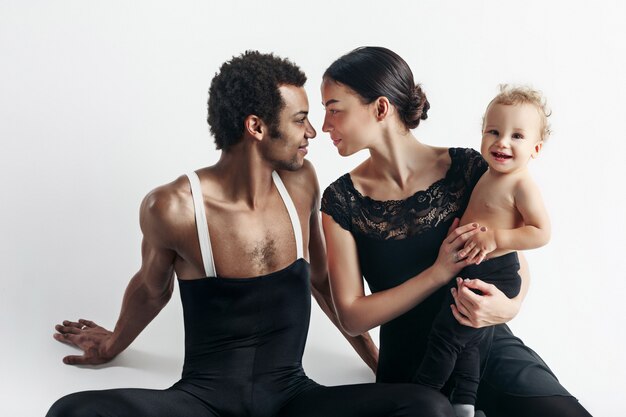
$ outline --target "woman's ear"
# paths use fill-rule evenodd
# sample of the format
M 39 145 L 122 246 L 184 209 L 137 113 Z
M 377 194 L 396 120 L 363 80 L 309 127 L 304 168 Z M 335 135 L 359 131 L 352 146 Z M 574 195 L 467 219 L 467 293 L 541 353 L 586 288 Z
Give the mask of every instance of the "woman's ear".
M 383 96 L 381 96 L 374 101 L 375 114 L 377 121 L 382 121 L 390 114 L 391 108 L 391 104 L 387 98 Z

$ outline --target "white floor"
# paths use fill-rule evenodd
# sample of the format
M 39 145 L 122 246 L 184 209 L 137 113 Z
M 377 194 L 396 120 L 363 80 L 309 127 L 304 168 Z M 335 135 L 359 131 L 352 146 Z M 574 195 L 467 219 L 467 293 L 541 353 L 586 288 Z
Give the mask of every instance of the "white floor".
M 183 358 L 182 312 L 177 290 L 169 304 L 129 349 L 109 364 L 97 367 L 79 367 L 62 364 L 61 357 L 77 351 L 52 339 L 53 325 L 62 318 L 68 318 L 77 308 L 72 303 L 86 306 L 90 300 L 72 299 L 73 295 L 61 296 L 61 290 L 51 293 L 35 292 L 29 283 L 19 284 L 6 280 L 1 284 L 2 302 L 0 308 L 2 343 L 0 347 L 0 416 L 25 417 L 43 416 L 54 401 L 65 394 L 81 390 L 125 387 L 166 388 L 179 379 Z M 609 329 L 576 329 L 575 323 L 551 326 L 547 324 L 540 330 L 522 314 L 512 324 L 513 328 L 546 359 L 566 387 L 596 416 L 612 417 L 618 415 L 607 411 L 615 410 L 621 385 L 602 376 L 624 374 L 623 347 L 615 334 L 616 345 L 594 343 L 589 339 Z M 303 364 L 308 375 L 322 384 L 333 385 L 374 381 L 373 375 L 351 349 L 348 344 L 314 303 L 310 332 Z M 109 303 L 112 312 L 103 315 L 103 324 L 110 326 L 116 317 L 118 301 Z M 534 308 L 534 297 L 530 296 L 526 308 Z M 23 314 L 18 314 L 18 309 L 10 310 L 18 304 L 23 308 Z M 76 295 L 81 291 L 75 288 L 69 293 Z M 586 330 L 591 337 L 583 335 Z
M 137 387 L 163 389 L 173 384 L 180 376 L 184 352 L 183 345 L 182 311 L 177 291 L 171 302 L 138 338 L 129 349 L 109 364 L 96 367 L 80 367 L 64 365 L 61 361 L 62 356 L 77 353 L 75 349 L 57 342 L 51 337 L 55 321 L 65 303 L 61 300 L 53 315 L 44 305 L 37 321 L 32 316 L 21 323 L 18 315 L 10 313 L 8 322 L 6 311 L 2 311 L 2 326 L 3 342 L 0 355 L 1 366 L 0 375 L 0 416 L 43 416 L 52 403 L 58 398 L 73 391 L 127 387 Z M 317 307 L 315 307 L 308 344 L 304 359 L 304 365 L 308 375 L 320 383 L 331 385 L 374 381 L 374 376 L 355 354 Z M 22 300 L 27 304 L 31 305 L 30 301 Z

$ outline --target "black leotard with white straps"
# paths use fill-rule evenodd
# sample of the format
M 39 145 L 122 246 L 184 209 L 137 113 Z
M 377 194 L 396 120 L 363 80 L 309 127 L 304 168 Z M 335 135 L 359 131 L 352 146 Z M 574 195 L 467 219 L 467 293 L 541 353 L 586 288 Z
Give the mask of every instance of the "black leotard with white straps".
M 317 385 L 305 375 L 301 362 L 308 331 L 311 300 L 309 284 L 309 264 L 303 259 L 301 230 L 293 204 L 279 176 L 274 172 L 274 181 L 290 214 L 297 245 L 297 260 L 282 270 L 266 275 L 250 278 L 221 278 L 216 274 L 206 224 L 203 203 L 196 198 L 194 202 L 205 272 L 209 277 L 192 280 L 178 280 L 184 313 L 185 331 L 185 358 L 182 380 L 174 386 L 206 401 L 222 413 L 228 408 L 231 415 L 270 416 L 278 412 L 281 406 L 301 392 Z M 190 174 L 193 196 L 202 196 L 198 181 Z
M 185 357 L 182 379 L 166 390 L 129 388 L 79 392 L 62 397 L 49 410 L 47 417 L 271 417 L 450 417 L 454 414 L 447 400 L 434 390 L 414 384 L 361 384 L 327 387 L 317 384 L 306 376 L 302 367 L 302 358 L 308 331 L 311 302 L 309 263 L 304 259 L 301 228 L 295 208 L 278 174 L 274 171 L 273 179 L 289 213 L 295 235 L 297 259 L 284 269 L 265 275 L 247 278 L 223 278 L 216 274 L 199 179 L 195 173 L 189 174 L 195 209 L 198 234 L 206 277 L 188 280 L 178 280 L 183 308 L 185 331 Z

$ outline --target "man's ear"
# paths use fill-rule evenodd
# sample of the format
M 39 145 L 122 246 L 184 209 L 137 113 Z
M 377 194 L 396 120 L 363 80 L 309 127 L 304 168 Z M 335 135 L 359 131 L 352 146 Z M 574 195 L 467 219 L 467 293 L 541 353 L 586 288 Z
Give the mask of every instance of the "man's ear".
M 244 133 L 246 133 L 250 136 L 259 141 L 263 139 L 263 137 L 267 131 L 267 127 L 261 118 L 255 115 L 248 115 L 244 121 Z

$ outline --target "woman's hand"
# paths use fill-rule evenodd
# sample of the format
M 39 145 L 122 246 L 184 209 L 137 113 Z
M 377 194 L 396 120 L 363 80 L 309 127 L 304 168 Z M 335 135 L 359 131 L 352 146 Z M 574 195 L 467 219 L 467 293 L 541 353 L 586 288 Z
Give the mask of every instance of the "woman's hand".
M 479 264 L 483 261 L 488 254 L 494 251 L 497 247 L 495 235 L 495 231 L 488 230 L 488 228 L 484 226 L 479 228 L 480 232 L 472 236 L 466 243 L 462 251 L 463 253 L 467 255 L 467 259 L 468 263 Z
M 455 218 L 450 228 L 446 237 L 440 247 L 438 256 L 433 266 L 437 269 L 441 271 L 440 275 L 444 277 L 447 282 L 465 267 L 469 264 L 466 257 L 472 251 L 464 249 L 466 242 L 475 235 L 480 232 L 480 226 L 476 223 L 470 223 L 458 228 L 459 219 Z
M 62 361 L 66 364 L 79 365 L 95 365 L 105 363 L 111 360 L 116 355 L 111 355 L 108 351 L 108 347 L 112 336 L 112 332 L 88 320 L 81 319 L 77 322 L 65 320 L 62 325 L 56 325 L 55 330 L 59 332 L 54 334 L 54 338 L 59 341 L 80 349 L 83 351 L 83 355 L 73 355 L 64 357 Z
M 495 286 L 478 279 L 465 279 L 457 278 L 457 288 L 451 289 L 455 304 L 451 305 L 453 315 L 460 324 L 471 327 L 478 328 L 505 323 L 511 320 L 519 311 L 521 304 L 518 298 L 510 299 Z M 477 294 L 471 289 L 482 291 L 482 295 Z

